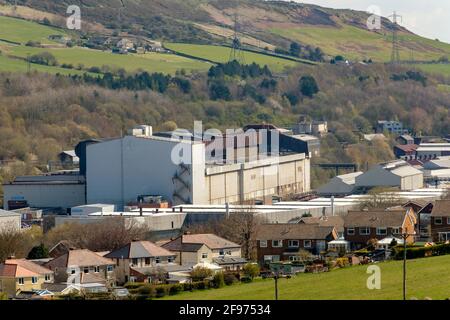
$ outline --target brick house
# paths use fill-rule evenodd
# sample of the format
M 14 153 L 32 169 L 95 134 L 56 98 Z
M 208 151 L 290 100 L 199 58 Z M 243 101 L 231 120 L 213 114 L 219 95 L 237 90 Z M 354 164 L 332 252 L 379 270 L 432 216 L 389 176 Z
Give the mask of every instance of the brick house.
M 302 223 L 298 224 L 264 224 L 259 227 L 256 236 L 257 260 L 262 265 L 268 262 L 285 261 L 298 261 L 301 250 L 306 250 L 313 254 L 317 255 L 321 252 L 327 250 L 327 243 L 338 238 L 335 228 L 331 226 L 320 226 L 316 224 L 307 224 Z
M 434 205 L 431 214 L 431 233 L 433 241 L 440 242 L 450 241 L 450 199 L 445 200 L 438 200 Z
M 394 210 L 382 210 L 360 211 L 349 211 L 347 215 L 344 218 L 344 234 L 345 240 L 350 241 L 352 249 L 360 249 L 366 247 L 368 241 L 372 239 L 382 240 L 383 239 L 392 236 L 398 238 L 402 233 L 414 234 L 417 220 L 412 208 L 405 208 L 404 209 Z M 415 237 L 411 236 L 407 238 L 407 243 L 413 243 Z

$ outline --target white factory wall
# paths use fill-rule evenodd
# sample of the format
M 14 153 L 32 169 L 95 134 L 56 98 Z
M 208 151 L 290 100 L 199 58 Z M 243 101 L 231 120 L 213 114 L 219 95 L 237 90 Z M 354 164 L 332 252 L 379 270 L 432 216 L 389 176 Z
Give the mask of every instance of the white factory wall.
M 76 206 L 85 204 L 85 184 L 7 184 L 3 185 L 4 195 L 4 203 L 5 209 L 8 209 L 8 200 L 13 200 L 22 199 L 27 200 L 30 207 L 43 208 L 50 208 L 55 207 L 70 208 Z
M 137 200 L 137 196 L 148 194 L 162 195 L 169 200 L 178 203 L 173 197 L 176 186 L 173 181 L 174 174 L 180 170 L 178 164 L 174 163 L 171 158 L 173 149 L 179 142 L 161 138 L 143 138 L 127 136 L 122 139 L 118 139 L 96 144 L 89 145 L 87 149 L 87 203 L 108 203 L 115 204 L 120 208 L 128 202 Z M 199 161 L 192 170 L 195 182 L 193 183 L 191 175 L 185 173 L 182 179 L 194 188 L 194 193 L 188 191 L 184 196 L 192 201 L 201 201 L 204 196 L 204 184 L 200 177 L 200 173 L 204 171 L 204 145 L 185 143 L 184 151 L 188 153 L 187 157 L 203 155 Z
M 8 213 L 7 212 L 3 213 L 0 209 L 0 233 L 7 231 L 20 231 L 21 229 L 21 216 L 20 214 Z

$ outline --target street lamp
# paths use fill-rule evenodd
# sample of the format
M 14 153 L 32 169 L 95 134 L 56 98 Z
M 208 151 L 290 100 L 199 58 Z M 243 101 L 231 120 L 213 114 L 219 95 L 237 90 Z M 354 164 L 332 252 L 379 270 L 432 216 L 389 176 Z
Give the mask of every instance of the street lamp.
M 406 266 L 407 250 L 406 241 L 410 236 L 414 236 L 417 234 L 414 232 L 410 234 L 406 233 L 401 234 L 401 238 L 403 239 L 403 250 L 404 248 L 403 255 L 403 300 L 406 300 Z

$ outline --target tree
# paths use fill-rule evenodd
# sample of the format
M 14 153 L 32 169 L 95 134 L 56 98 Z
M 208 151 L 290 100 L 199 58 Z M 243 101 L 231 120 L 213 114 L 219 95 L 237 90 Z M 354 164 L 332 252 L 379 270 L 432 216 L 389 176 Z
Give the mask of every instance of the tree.
M 48 52 L 42 52 L 31 56 L 30 58 L 30 62 L 33 63 L 50 66 L 57 66 L 58 64 L 57 60 L 54 55 Z
M 314 77 L 308 75 L 306 76 L 302 76 L 299 81 L 300 92 L 305 96 L 311 98 L 317 93 L 319 92 L 319 88 L 316 81 Z
M 252 279 L 252 280 L 260 274 L 260 269 L 258 265 L 253 263 L 248 263 L 244 265 L 242 270 L 245 276 L 246 276 Z
M 298 43 L 294 42 L 292 42 L 290 46 L 290 51 L 289 51 L 292 56 L 294 56 L 299 57 L 301 52 L 301 47 Z
M 213 100 L 224 100 L 228 101 L 231 100 L 231 94 L 229 88 L 222 82 L 216 81 L 211 84 L 209 90 L 210 88 L 210 98 Z
M 31 251 L 29 253 L 27 259 L 41 259 L 48 258 L 48 249 L 43 245 L 45 244 L 41 244 L 38 246 L 33 247 Z
M 195 267 L 191 272 L 191 278 L 193 282 L 199 281 L 203 281 L 203 280 L 212 276 L 212 270 L 205 267 L 197 266 L 199 267 Z

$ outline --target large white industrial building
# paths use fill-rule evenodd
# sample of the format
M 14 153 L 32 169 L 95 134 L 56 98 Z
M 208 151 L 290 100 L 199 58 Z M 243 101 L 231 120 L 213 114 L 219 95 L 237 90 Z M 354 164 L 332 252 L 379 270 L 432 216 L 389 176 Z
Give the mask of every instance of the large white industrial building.
M 264 158 L 241 163 L 218 163 L 207 160 L 205 142 L 170 138 L 151 135 L 132 135 L 91 144 L 86 147 L 86 191 L 87 203 L 109 203 L 121 208 L 141 195 L 161 195 L 175 205 L 184 203 L 205 204 L 243 203 L 250 200 L 258 200 L 265 201 L 268 197 L 307 192 L 310 190 L 310 161 L 306 154 L 293 152 L 274 157 L 268 156 Z

